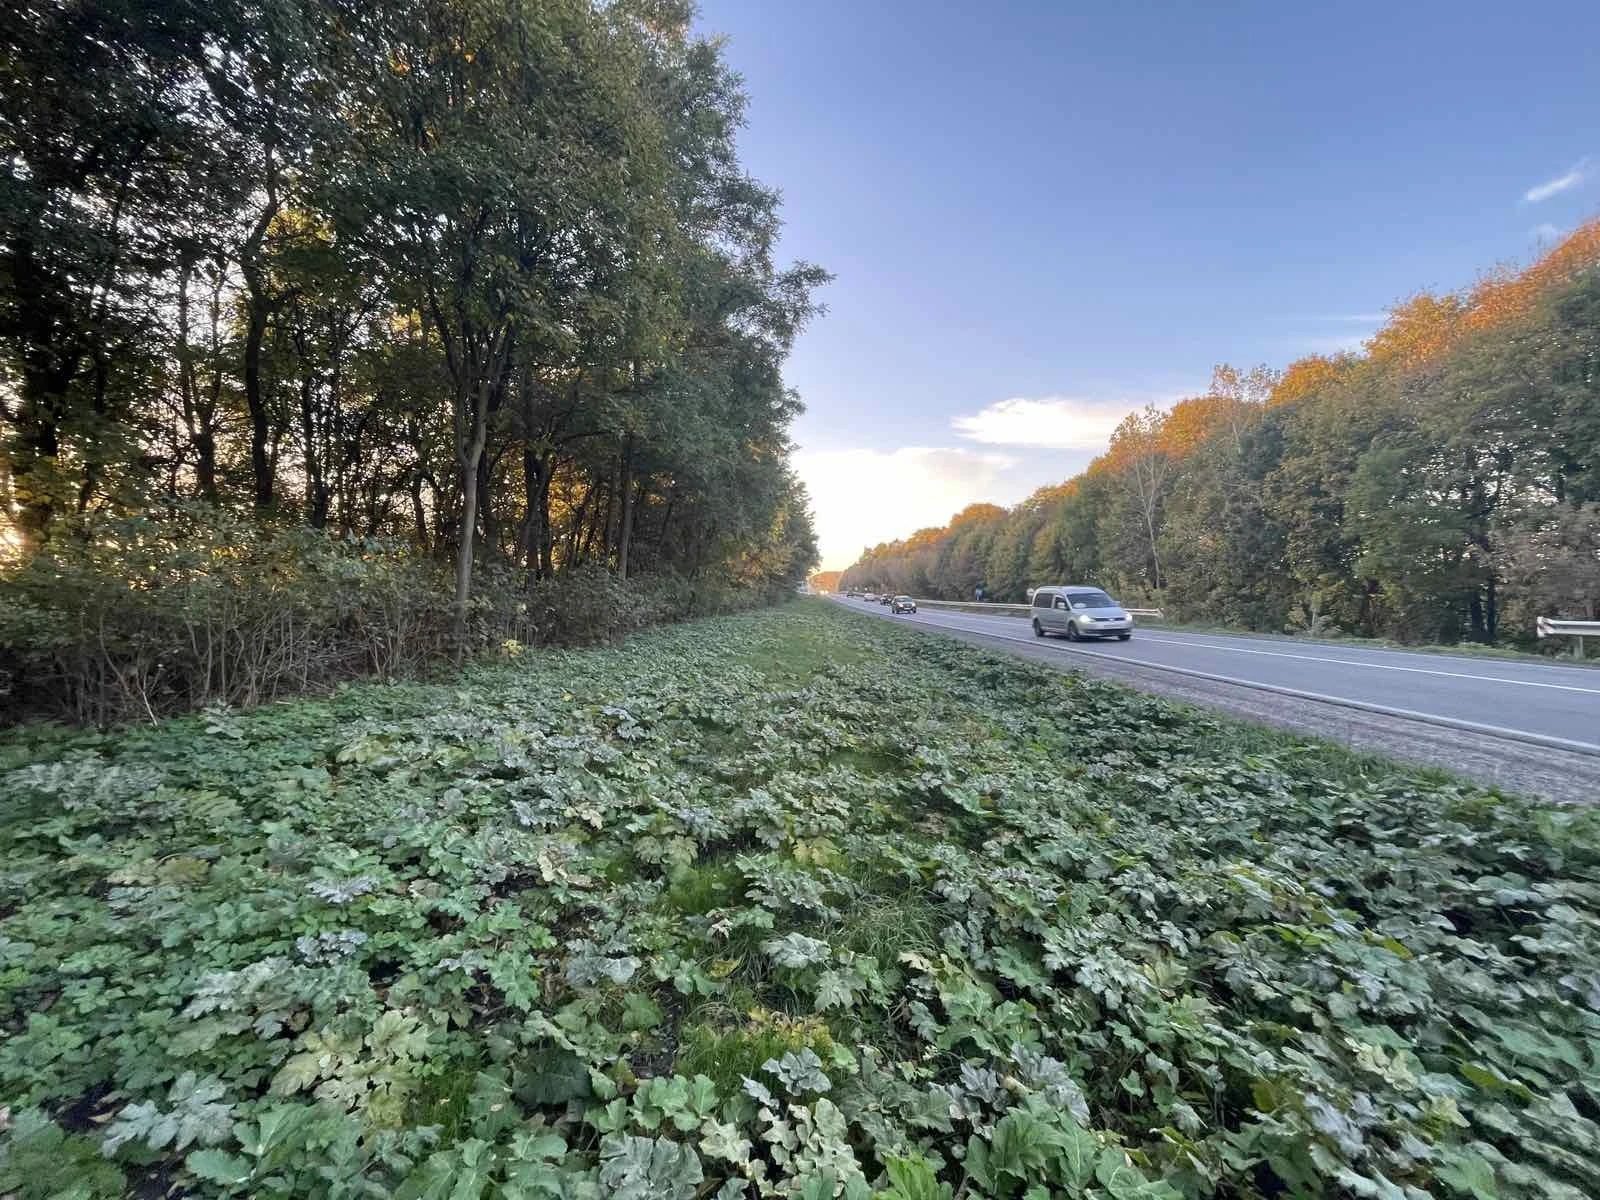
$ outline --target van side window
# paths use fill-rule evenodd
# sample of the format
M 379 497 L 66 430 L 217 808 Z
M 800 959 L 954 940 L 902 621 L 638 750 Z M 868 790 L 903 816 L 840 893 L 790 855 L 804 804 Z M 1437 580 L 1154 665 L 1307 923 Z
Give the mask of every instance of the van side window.
M 1065 598 L 1061 597 L 1057 597 L 1055 601 L 1055 607 L 1059 609 L 1066 609 L 1069 607 Z
M 1033 601 L 1033 607 L 1049 607 L 1051 598 L 1048 593 L 1040 592 L 1035 594 Z

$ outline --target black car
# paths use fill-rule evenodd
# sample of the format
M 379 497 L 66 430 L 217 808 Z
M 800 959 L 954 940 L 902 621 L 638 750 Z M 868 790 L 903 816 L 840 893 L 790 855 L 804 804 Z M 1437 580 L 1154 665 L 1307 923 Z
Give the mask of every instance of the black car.
M 917 607 L 915 599 L 906 595 L 900 595 L 894 597 L 891 603 L 891 610 L 893 614 L 906 613 L 917 613 Z

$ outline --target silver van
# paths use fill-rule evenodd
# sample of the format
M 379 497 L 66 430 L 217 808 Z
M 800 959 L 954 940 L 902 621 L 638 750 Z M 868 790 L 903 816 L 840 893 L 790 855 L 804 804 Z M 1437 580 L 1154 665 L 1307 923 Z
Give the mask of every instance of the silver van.
M 1132 636 L 1133 622 L 1132 616 L 1102 590 L 1088 585 L 1057 585 L 1038 588 L 1032 595 L 1032 626 L 1035 636 L 1043 637 L 1047 634 L 1064 634 L 1068 640 L 1111 637 L 1126 641 Z

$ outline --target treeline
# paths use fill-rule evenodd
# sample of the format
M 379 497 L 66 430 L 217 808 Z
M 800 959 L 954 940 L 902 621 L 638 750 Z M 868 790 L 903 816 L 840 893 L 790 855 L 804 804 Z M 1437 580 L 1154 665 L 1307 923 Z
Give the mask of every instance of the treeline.
M 207 544 L 235 536 L 245 513 L 252 538 L 323 530 L 359 563 L 374 538 L 388 557 L 397 539 L 442 565 L 457 640 L 472 642 L 487 570 L 541 584 L 576 571 L 664 575 L 765 595 L 792 590 L 816 559 L 810 516 L 788 461 L 787 429 L 799 406 L 780 369 L 826 275 L 816 267 L 775 265 L 779 197 L 744 173 L 734 151 L 745 96 L 715 44 L 690 35 L 691 5 L 670 0 L 209 0 L 205 3 L 23 0 L 0 20 L 0 531 L 7 581 L 34 604 L 88 555 L 114 572 L 118 541 L 181 542 L 213 512 Z M 207 566 L 190 558 L 110 582 L 138 602 Z M 287 542 L 263 553 L 288 570 Z
M 1258 630 L 1356 634 L 1419 642 L 1524 640 L 1541 614 L 1600 619 L 1600 221 L 1580 228 L 1527 269 L 1497 271 L 1458 295 L 1421 294 L 1395 307 L 1361 354 L 1308 357 L 1281 371 L 1217 367 L 1207 394 L 1128 416 L 1104 453 L 1077 478 L 1039 491 L 1013 510 L 974 504 L 941 527 L 871 549 L 843 574 L 843 584 L 937 597 L 1021 601 L 1030 587 L 1049 582 L 1095 582 L 1133 600 L 1157 603 L 1178 617 Z
M 813 589 L 820 592 L 833 592 L 838 590 L 843 573 L 842 571 L 818 571 L 811 575 L 808 582 Z

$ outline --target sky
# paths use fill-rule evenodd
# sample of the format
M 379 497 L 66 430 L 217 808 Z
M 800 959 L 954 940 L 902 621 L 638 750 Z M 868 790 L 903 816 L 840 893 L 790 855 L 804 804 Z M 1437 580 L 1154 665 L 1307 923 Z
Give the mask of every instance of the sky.
M 1112 4 L 1073 0 L 701 0 L 699 29 L 726 37 L 725 57 L 745 77 L 750 109 L 739 147 L 747 170 L 784 194 L 783 259 L 815 261 L 837 277 L 819 296 L 829 311 L 802 335 L 785 373 L 808 407 L 794 429 L 797 468 L 811 495 L 825 569 L 849 565 L 864 547 L 937 524 L 975 500 L 1009 505 L 1084 468 L 1126 411 L 1203 391 L 1214 363 L 1283 365 L 1307 353 L 1359 348 L 1391 305 L 1422 288 L 1459 289 L 1495 263 L 1523 261 L 1600 208 L 1600 3 L 1583 2 L 1181 3 Z

